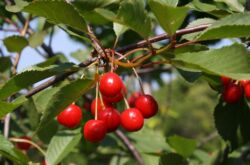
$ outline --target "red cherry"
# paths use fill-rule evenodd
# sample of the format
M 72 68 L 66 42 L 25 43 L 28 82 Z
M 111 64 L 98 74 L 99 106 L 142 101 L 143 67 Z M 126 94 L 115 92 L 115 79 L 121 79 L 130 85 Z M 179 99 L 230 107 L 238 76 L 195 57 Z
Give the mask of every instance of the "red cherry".
M 104 104 L 102 107 L 101 101 L 102 100 L 98 98 L 97 101 L 97 111 L 99 112 L 103 110 L 108 107 L 112 107 L 112 104 L 111 104 L 105 100 L 103 100 L 103 104 Z M 91 104 L 91 112 L 94 117 L 95 114 L 96 100 L 97 99 L 94 99 Z
M 241 98 L 243 92 L 241 87 L 240 86 L 233 83 L 229 83 L 231 84 L 228 84 L 228 86 L 224 88 L 223 94 L 223 98 L 225 102 L 230 103 L 234 103 L 238 102 Z
M 91 110 L 91 106 L 90 102 L 86 102 L 83 104 L 83 108 L 88 111 L 90 111 Z
M 105 100 L 107 102 L 111 103 L 115 103 L 119 102 L 123 99 L 123 95 L 126 95 L 127 91 L 127 90 L 124 84 L 121 85 L 123 85 L 122 89 L 120 93 L 114 97 L 107 97 L 103 95 L 103 100 Z
M 102 94 L 103 95 L 107 97 L 114 97 L 120 93 L 122 88 L 123 83 L 121 79 L 117 74 L 109 72 L 110 73 L 106 73 L 101 76 L 100 81 L 100 91 Z
M 46 165 L 46 161 L 44 159 L 43 164 L 44 165 Z
M 250 84 L 247 84 L 244 89 L 245 94 L 246 98 L 250 100 Z
M 27 150 L 25 151 L 29 150 L 30 146 L 31 148 L 31 144 L 30 143 L 22 142 L 17 142 L 16 144 L 17 148 L 21 149 L 22 150 Z M 21 136 L 20 139 L 28 140 L 31 141 L 31 138 L 26 136 Z
M 74 128 L 80 124 L 82 117 L 82 111 L 80 107 L 76 105 L 72 104 L 70 105 L 57 116 L 57 121 L 62 125 L 68 128 Z
M 230 83 L 232 79 L 228 77 L 224 76 L 221 76 L 221 81 L 224 86 L 226 86 Z
M 242 80 L 241 82 L 240 80 L 240 84 L 243 88 L 244 87 L 249 84 L 250 84 L 250 80 Z
M 140 92 L 133 92 L 129 98 L 128 97 L 128 102 L 130 107 L 135 107 L 135 102 L 138 97 L 142 95 L 142 93 Z
M 84 137 L 86 140 L 94 143 L 103 140 L 106 134 L 107 129 L 106 128 L 105 122 L 102 120 L 90 120 L 88 121 L 87 121 L 84 127 L 83 131 Z
M 144 118 L 149 118 L 155 115 L 158 111 L 158 105 L 155 99 L 150 95 L 142 95 L 138 97 L 135 102 L 135 107 L 139 110 L 140 110 Z
M 130 108 L 125 110 L 121 113 L 121 124 L 123 128 L 127 131 L 132 132 L 140 130 L 143 126 L 144 122 L 144 119 L 141 113 L 138 109 L 134 108 Z
M 107 130 L 107 132 L 112 132 L 114 131 L 119 127 L 120 123 L 120 115 L 119 111 L 115 110 L 117 109 L 111 108 L 107 108 L 104 110 L 99 112 L 98 114 L 98 118 L 99 120 L 103 120 L 106 124 Z

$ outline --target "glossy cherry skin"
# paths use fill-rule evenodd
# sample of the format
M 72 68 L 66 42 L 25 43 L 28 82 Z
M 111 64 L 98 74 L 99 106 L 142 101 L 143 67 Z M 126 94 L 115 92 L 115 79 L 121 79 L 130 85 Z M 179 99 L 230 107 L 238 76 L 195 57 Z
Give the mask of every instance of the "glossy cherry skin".
M 77 127 L 80 123 L 82 119 L 82 111 L 80 107 L 74 104 L 72 104 L 70 105 L 57 116 L 57 121 L 62 125 L 68 128 L 73 128 Z
M 31 145 L 31 144 L 23 142 L 17 142 L 16 144 L 17 148 L 21 149 L 22 150 L 26 150 L 26 151 L 30 149 Z M 21 136 L 20 139 L 28 140 L 31 141 L 31 138 L 26 136 Z
M 142 114 L 144 118 L 149 118 L 155 115 L 158 111 L 158 105 L 155 99 L 150 95 L 142 95 L 138 97 L 135 102 L 135 106 Z
M 250 84 L 250 80 L 242 80 L 241 82 L 240 80 L 240 84 L 243 88 L 244 87 L 249 84 Z
M 117 109 L 111 108 L 107 108 L 104 110 L 99 112 L 98 114 L 98 118 L 99 120 L 103 120 L 106 124 L 107 132 L 112 132 L 114 131 L 119 127 L 120 123 L 120 115 L 119 111 L 115 110 Z
M 103 140 L 106 134 L 107 130 L 105 122 L 102 120 L 89 120 L 89 122 L 88 120 L 84 126 L 83 132 L 84 136 L 84 137 L 86 140 L 94 143 L 99 142 Z
M 230 78 L 225 76 L 221 76 L 220 80 L 221 78 L 221 83 L 225 86 L 226 86 L 233 80 Z
M 243 93 L 241 86 L 237 85 L 233 83 L 229 83 L 231 84 L 228 84 L 228 86 L 224 88 L 223 94 L 223 98 L 225 102 L 230 103 L 234 103 L 238 102 L 241 98 Z
M 103 95 L 103 100 L 105 100 L 107 102 L 112 103 L 110 104 L 119 102 L 123 99 L 123 95 L 126 95 L 127 91 L 127 90 L 124 84 L 123 85 L 121 92 L 117 95 L 113 97 L 107 97 Z
M 128 102 L 130 107 L 135 107 L 135 102 L 138 97 L 142 95 L 142 93 L 140 92 L 133 92 L 129 98 L 128 97 Z
M 108 103 L 107 101 L 103 100 L 103 104 L 104 104 L 102 107 L 101 101 L 102 100 L 98 98 L 97 103 L 97 111 L 99 112 L 103 110 L 108 107 L 112 107 L 112 104 Z M 94 117 L 95 114 L 96 100 L 97 99 L 94 99 L 91 104 L 91 113 Z
M 250 100 L 250 84 L 247 84 L 244 89 L 245 94 L 246 98 Z
M 138 109 L 134 108 L 130 108 L 125 110 L 121 113 L 121 125 L 126 131 L 131 132 L 137 131 L 141 129 L 142 128 L 144 123 L 144 119 L 141 113 Z
M 118 75 L 114 73 L 109 72 L 104 74 L 103 74 L 100 79 L 100 87 L 99 87 L 101 94 L 107 97 L 114 97 L 120 93 L 122 89 L 123 85 L 123 83 L 121 79 Z

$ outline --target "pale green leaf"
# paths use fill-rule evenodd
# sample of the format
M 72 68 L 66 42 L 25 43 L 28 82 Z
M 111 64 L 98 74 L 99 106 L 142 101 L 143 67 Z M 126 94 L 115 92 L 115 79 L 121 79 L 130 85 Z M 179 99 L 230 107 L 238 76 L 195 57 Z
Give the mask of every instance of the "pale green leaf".
M 29 4 L 28 2 L 21 0 L 13 0 L 15 1 L 15 5 L 7 5 L 5 8 L 7 11 L 15 13 L 20 12 L 23 8 Z
M 39 16 L 44 17 L 49 21 L 55 24 L 64 24 L 73 28 L 77 30 L 87 32 L 86 22 L 85 21 L 79 14 L 75 8 L 70 4 L 63 0 L 37 0 L 32 2 L 27 6 L 23 9 L 23 11 Z
M 70 153 L 79 142 L 80 141 L 82 136 L 81 131 L 81 129 L 76 129 L 78 130 L 69 130 L 58 132 L 52 139 L 48 147 L 48 149 L 46 155 L 46 161 L 48 165 L 56 165 L 66 156 Z
M 238 1 L 240 0 L 214 0 L 217 2 L 223 2 L 229 6 L 231 10 L 239 12 L 244 12 L 244 6 Z
M 42 44 L 47 33 L 44 31 L 38 31 L 40 32 L 36 32 L 32 34 L 29 38 L 29 45 L 33 48 L 35 48 L 41 45 L 42 45 Z
M 117 23 L 113 23 L 113 29 L 115 33 L 117 38 L 118 38 L 124 33 L 128 30 L 128 29 L 129 28 L 124 25 Z

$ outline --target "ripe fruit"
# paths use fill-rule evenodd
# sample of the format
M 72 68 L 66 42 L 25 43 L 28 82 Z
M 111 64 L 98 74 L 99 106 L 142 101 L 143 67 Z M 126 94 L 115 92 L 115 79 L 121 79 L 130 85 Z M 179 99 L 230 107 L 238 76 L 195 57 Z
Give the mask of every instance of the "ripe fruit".
M 98 114 L 98 118 L 99 120 L 103 120 L 105 122 L 107 130 L 107 132 L 111 132 L 116 130 L 119 127 L 120 123 L 120 115 L 119 111 L 115 110 L 117 109 L 111 108 L 107 108 L 104 110 L 99 112 Z
M 144 119 L 141 113 L 138 109 L 134 108 L 130 108 L 125 110 L 121 113 L 121 124 L 123 128 L 127 131 L 131 132 L 140 130 L 143 126 L 144 122 Z
M 233 83 L 229 83 L 231 84 L 228 84 L 228 86 L 224 88 L 223 94 L 223 98 L 225 102 L 230 103 L 235 103 L 239 101 L 241 99 L 242 93 L 243 92 L 241 87 L 240 86 Z
M 245 95 L 247 99 L 250 99 L 250 84 L 247 84 L 244 89 Z
M 99 112 L 103 110 L 108 107 L 112 107 L 112 105 L 106 101 L 104 99 L 103 102 L 104 105 L 102 107 L 101 101 L 102 100 L 98 98 L 97 101 L 97 111 Z M 97 99 L 94 99 L 91 104 L 91 112 L 94 117 L 95 114 L 96 100 Z
M 46 165 L 46 161 L 44 160 L 42 165 Z
M 98 142 L 104 139 L 104 138 L 106 134 L 107 129 L 106 128 L 105 122 L 102 120 L 90 120 L 88 121 L 87 121 L 85 125 L 83 130 L 84 138 L 89 141 L 92 142 Z
M 249 84 L 250 84 L 250 80 L 242 80 L 241 82 L 240 80 L 240 84 L 243 88 L 244 87 Z
M 224 86 L 226 86 L 230 83 L 232 79 L 228 77 L 224 76 L 221 76 L 221 81 Z
M 90 111 L 91 107 L 91 106 L 90 102 L 86 102 L 83 104 L 83 108 L 88 111 Z
M 120 102 L 123 98 L 123 94 L 124 96 L 127 92 L 127 90 L 124 84 L 122 84 L 123 86 L 121 92 L 117 95 L 113 97 L 107 97 L 103 95 L 103 100 L 105 100 L 107 102 L 111 103 L 115 103 Z
M 142 114 L 144 118 L 149 118 L 155 115 L 158 111 L 158 105 L 155 99 L 150 95 L 142 95 L 138 97 L 135 102 L 135 106 Z
M 16 144 L 17 148 L 21 149 L 22 150 L 28 150 L 31 146 L 31 144 L 24 142 L 17 142 Z M 21 136 L 20 139 L 28 140 L 31 141 L 31 138 L 26 136 Z
M 72 104 L 70 105 L 63 111 L 57 116 L 57 119 L 60 124 L 68 128 L 74 128 L 80 124 L 82 117 L 82 110 L 76 105 Z
M 142 95 L 141 92 L 133 92 L 129 98 L 128 97 L 128 102 L 130 107 L 135 107 L 135 102 L 138 97 Z
M 102 94 L 103 95 L 107 97 L 114 97 L 120 93 L 123 85 L 123 83 L 121 79 L 117 74 L 109 72 L 110 73 L 106 73 L 101 76 L 100 81 L 100 91 Z

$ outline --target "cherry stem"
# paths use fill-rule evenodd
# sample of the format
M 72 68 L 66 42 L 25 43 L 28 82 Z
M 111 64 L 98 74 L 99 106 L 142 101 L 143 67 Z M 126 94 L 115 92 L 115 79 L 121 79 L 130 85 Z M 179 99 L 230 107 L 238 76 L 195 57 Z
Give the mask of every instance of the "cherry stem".
M 96 96 L 95 109 L 95 120 L 97 120 L 98 116 L 97 118 L 98 109 L 97 111 L 98 102 L 99 88 L 99 82 L 97 82 L 96 85 Z
M 106 108 L 104 103 L 102 94 L 99 94 L 100 99 L 102 108 Z
M 130 107 L 128 102 L 124 94 L 122 93 L 125 104 L 126 108 L 129 109 Z
M 135 68 L 134 67 L 132 68 L 134 73 L 135 74 L 137 79 L 139 83 L 140 88 L 143 95 L 145 95 L 145 92 L 143 88 L 143 84 L 142 81 Z
M 9 138 L 10 141 L 17 142 L 26 143 L 30 144 L 36 148 L 37 148 L 37 150 L 41 152 L 45 157 L 46 153 L 40 146 L 35 143 L 31 141 L 26 139 L 14 138 Z

